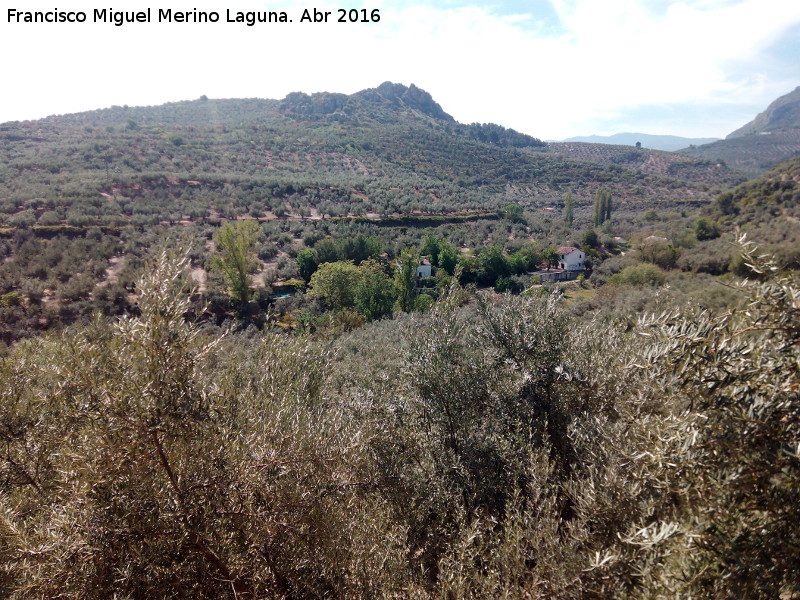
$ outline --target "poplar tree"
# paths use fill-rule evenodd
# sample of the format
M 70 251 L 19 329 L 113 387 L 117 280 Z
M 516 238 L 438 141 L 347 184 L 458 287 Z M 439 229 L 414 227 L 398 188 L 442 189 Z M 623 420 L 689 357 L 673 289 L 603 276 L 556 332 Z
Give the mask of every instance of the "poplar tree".
M 412 250 L 408 249 L 403 249 L 398 259 L 394 277 L 394 283 L 397 293 L 398 308 L 402 311 L 409 312 L 413 309 L 414 303 L 416 280 L 416 270 L 419 260 L 418 254 Z
M 567 192 L 564 197 L 565 204 L 564 205 L 564 220 L 570 227 L 573 225 L 574 217 L 574 205 L 573 196 L 571 192 Z
M 599 189 L 596 193 L 594 207 L 594 226 L 601 226 L 606 220 L 610 220 L 612 208 L 612 199 L 610 191 L 606 189 Z

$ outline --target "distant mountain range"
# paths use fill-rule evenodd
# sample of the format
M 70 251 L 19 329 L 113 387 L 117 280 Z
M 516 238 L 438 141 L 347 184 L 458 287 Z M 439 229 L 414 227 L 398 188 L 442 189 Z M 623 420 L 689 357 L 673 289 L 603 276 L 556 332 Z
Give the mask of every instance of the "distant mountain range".
M 637 142 L 644 148 L 667 151 L 676 151 L 694 145 L 708 144 L 716 141 L 720 138 L 688 138 L 670 135 L 658 135 L 639 133 L 620 133 L 607 136 L 592 135 L 588 136 L 578 136 L 562 140 L 566 142 L 578 142 L 636 146 Z

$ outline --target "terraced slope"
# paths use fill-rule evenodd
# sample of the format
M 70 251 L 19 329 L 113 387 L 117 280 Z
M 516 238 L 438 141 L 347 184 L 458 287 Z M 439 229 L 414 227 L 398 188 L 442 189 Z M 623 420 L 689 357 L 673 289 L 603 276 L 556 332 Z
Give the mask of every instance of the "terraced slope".
M 616 146 L 568 145 L 556 150 L 532 136 L 491 124 L 461 124 L 454 121 L 423 89 L 388 83 L 352 95 L 292 93 L 283 100 L 199 100 L 152 107 L 123 107 L 0 125 L 0 226 L 12 227 L 69 225 L 75 227 L 140 225 L 211 218 L 257 217 L 262 219 L 417 214 L 462 214 L 466 211 L 493 211 L 512 201 L 533 209 L 560 203 L 565 191 L 573 191 L 577 205 L 589 204 L 600 186 L 612 189 L 619 209 L 651 206 L 657 203 L 699 205 L 711 201 L 710 187 L 736 181 L 725 169 L 708 163 L 651 151 L 630 155 Z
M 549 152 L 566 159 L 590 162 L 606 166 L 613 166 L 640 172 L 649 175 L 674 178 L 689 182 L 705 183 L 709 185 L 729 185 L 741 182 L 744 178 L 741 174 L 733 171 L 719 161 L 689 157 L 677 153 L 618 145 L 574 142 L 548 143 Z

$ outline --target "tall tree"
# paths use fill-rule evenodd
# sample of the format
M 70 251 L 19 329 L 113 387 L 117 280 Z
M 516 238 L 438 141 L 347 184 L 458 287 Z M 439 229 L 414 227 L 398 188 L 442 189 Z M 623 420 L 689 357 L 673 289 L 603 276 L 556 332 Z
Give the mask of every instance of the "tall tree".
M 430 257 L 431 264 L 435 266 L 439 266 L 440 240 L 435 237 L 432 233 L 428 232 L 425 237 L 421 251 L 421 255 Z
M 309 296 L 319 298 L 332 310 L 340 310 L 354 307 L 355 293 L 355 288 L 360 276 L 358 268 L 350 261 L 338 261 L 321 264 L 311 278 L 309 286 Z
M 558 263 L 560 256 L 555 248 L 550 247 L 542 251 L 542 261 L 547 264 L 547 269 L 552 268 L 553 265 Z
M 602 222 L 603 212 L 604 214 L 603 205 L 604 191 L 601 189 L 597 189 L 595 196 L 593 210 L 593 224 L 598 227 Z
M 479 260 L 480 266 L 483 272 L 483 283 L 494 286 L 499 277 L 505 277 L 509 275 L 509 265 L 501 247 L 497 246 L 492 246 L 482 250 L 479 256 Z
M 297 253 L 296 262 L 300 276 L 308 283 L 318 266 L 316 253 L 314 249 L 310 248 L 304 248 Z
M 359 268 L 359 278 L 354 289 L 354 308 L 369 320 L 379 319 L 385 316 L 391 315 L 392 310 L 396 297 L 396 292 L 392 282 L 386 274 L 382 265 L 376 260 L 370 259 L 362 262 Z
M 600 246 L 599 238 L 596 231 L 594 229 L 590 229 L 583 234 L 581 242 L 583 246 L 592 248 L 596 248 Z
M 397 261 L 394 278 L 394 283 L 397 294 L 397 300 L 399 309 L 405 312 L 409 312 L 413 310 L 415 293 L 416 277 L 416 270 L 419 260 L 419 256 L 415 251 L 408 249 L 403 249 Z
M 249 279 L 249 274 L 255 262 L 255 254 L 254 250 L 257 239 L 259 228 L 257 221 L 253 220 L 242 220 L 234 223 L 229 221 L 224 224 L 214 239 L 221 253 L 215 256 L 213 266 L 224 273 L 226 280 L 230 286 L 232 298 L 242 304 L 249 302 L 252 292 Z
M 571 192 L 567 192 L 564 197 L 564 219 L 565 223 L 571 227 L 573 225 L 574 217 L 574 205 L 573 196 Z
M 345 258 L 342 254 L 340 246 L 330 237 L 326 237 L 315 244 L 314 248 L 317 258 L 318 264 L 329 263 L 336 262 Z
M 458 259 L 458 251 L 451 243 L 444 239 L 440 239 L 439 242 L 439 253 L 437 266 L 445 270 L 450 275 L 454 275 Z
M 595 196 L 594 209 L 594 226 L 601 226 L 606 220 L 610 220 L 612 208 L 612 200 L 610 191 L 606 189 L 598 189 Z

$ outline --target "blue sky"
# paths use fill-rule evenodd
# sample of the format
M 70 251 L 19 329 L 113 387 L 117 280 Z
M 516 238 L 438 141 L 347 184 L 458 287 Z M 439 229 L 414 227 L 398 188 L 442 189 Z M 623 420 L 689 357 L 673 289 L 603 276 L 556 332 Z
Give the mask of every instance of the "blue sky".
M 292 91 L 334 91 L 350 93 L 388 80 L 423 87 L 459 122 L 495 122 L 546 139 L 629 131 L 702 137 L 721 137 L 748 121 L 776 98 L 800 85 L 800 2 L 778 0 L 534 0 L 530 2 L 402 1 L 350 2 L 346 7 L 380 10 L 380 23 L 298 23 L 304 7 L 333 11 L 344 4 L 282 0 L 272 2 L 199 0 L 192 3 L 150 5 L 155 9 L 219 11 L 224 21 L 225 11 L 287 10 L 294 23 L 256 25 L 135 23 L 118 27 L 105 23 L 63 24 L 8 23 L 7 7 L 0 10 L 0 55 L 4 56 L 5 93 L 0 104 L 0 122 L 121 105 L 148 105 L 207 96 L 280 98 Z M 149 4 L 131 0 L 114 3 L 28 0 L 19 10 L 84 10 L 91 16 L 92 9 L 141 10 Z

